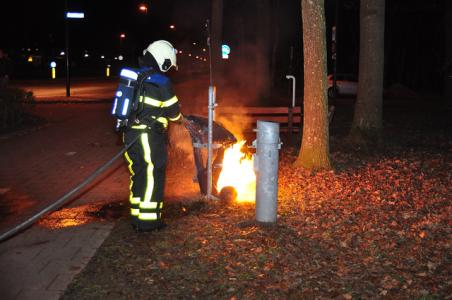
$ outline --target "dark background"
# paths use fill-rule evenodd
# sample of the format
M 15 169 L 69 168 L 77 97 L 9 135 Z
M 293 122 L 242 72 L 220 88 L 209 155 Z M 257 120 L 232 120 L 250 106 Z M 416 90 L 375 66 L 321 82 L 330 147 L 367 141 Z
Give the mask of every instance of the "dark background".
M 195 64 L 186 56 L 188 52 L 207 58 L 206 52 L 201 51 L 206 47 L 205 21 L 210 17 L 210 0 L 167 0 L 145 1 L 67 0 L 69 11 L 85 11 L 85 20 L 69 20 L 70 52 L 74 76 L 98 76 L 103 74 L 105 65 L 110 64 L 119 67 L 124 64 L 135 64 L 137 55 L 152 41 L 158 39 L 169 39 L 183 54 L 178 58 L 182 67 L 206 70 L 208 63 L 200 60 Z M 385 53 L 385 87 L 400 84 L 417 91 L 428 91 L 441 93 L 444 89 L 452 64 L 447 54 L 447 19 L 452 6 L 445 0 L 392 0 L 386 2 Z M 65 0 L 8 2 L 8 7 L 1 10 L 1 26 L 0 47 L 7 52 L 14 63 L 12 78 L 32 78 L 47 76 L 50 61 L 55 60 L 63 73 L 64 57 L 59 54 L 65 47 Z M 301 77 L 303 72 L 300 0 L 277 1 L 273 0 L 271 12 L 271 47 L 275 49 L 273 57 L 276 86 L 288 83 L 284 75 L 292 72 Z M 357 73 L 359 53 L 359 0 L 325 0 L 328 49 L 330 53 L 331 27 L 335 22 L 335 10 L 338 2 L 338 73 Z M 242 47 L 255 44 L 257 17 L 255 1 L 224 0 L 224 16 L 223 41 L 231 46 L 231 58 L 225 63 L 246 72 L 246 66 L 235 66 L 241 54 L 245 55 Z M 138 10 L 139 3 L 146 3 L 150 7 L 146 15 Z M 237 35 L 238 25 L 245 31 L 244 38 Z M 332 71 L 331 56 L 328 52 L 328 69 Z M 113 60 L 120 54 L 124 56 L 124 61 Z M 35 58 L 33 63 L 26 62 L 30 54 Z M 118 37 L 122 32 L 126 34 L 125 40 Z M 169 24 L 175 24 L 176 30 L 170 30 Z M 295 55 L 290 59 L 291 46 Z M 85 52 L 89 54 L 88 58 L 83 57 Z

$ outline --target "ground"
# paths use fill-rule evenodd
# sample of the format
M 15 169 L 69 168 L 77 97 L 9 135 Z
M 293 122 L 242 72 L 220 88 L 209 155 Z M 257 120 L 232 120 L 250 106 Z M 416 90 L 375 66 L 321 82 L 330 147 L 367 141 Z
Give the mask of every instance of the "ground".
M 407 109 L 408 105 L 395 106 L 385 109 L 385 144 L 365 151 L 342 143 L 350 118 L 350 111 L 338 109 L 332 124 L 331 154 L 335 167 L 333 171 L 312 174 L 292 166 L 298 148 L 286 145 L 281 152 L 278 189 L 278 222 L 271 227 L 255 223 L 255 204 L 245 204 L 207 201 L 195 196 L 190 201 L 170 202 L 165 206 L 165 217 L 168 227 L 161 231 L 149 233 L 134 233 L 127 217 L 127 203 L 119 203 L 115 212 L 119 217 L 116 226 L 83 272 L 78 275 L 64 294 L 63 299 L 329 299 L 448 299 L 452 298 L 451 256 L 452 170 L 451 112 L 433 105 Z M 175 170 L 174 165 L 168 171 L 171 178 L 193 176 Z M 184 155 L 179 155 L 180 163 L 186 159 Z

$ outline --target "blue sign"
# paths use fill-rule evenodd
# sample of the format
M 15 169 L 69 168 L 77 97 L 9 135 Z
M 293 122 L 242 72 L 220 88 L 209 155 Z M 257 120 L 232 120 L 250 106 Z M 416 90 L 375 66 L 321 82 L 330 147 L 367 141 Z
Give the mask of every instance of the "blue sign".
M 228 45 L 224 44 L 222 46 L 222 58 L 224 59 L 228 59 L 229 57 L 230 51 L 230 47 Z

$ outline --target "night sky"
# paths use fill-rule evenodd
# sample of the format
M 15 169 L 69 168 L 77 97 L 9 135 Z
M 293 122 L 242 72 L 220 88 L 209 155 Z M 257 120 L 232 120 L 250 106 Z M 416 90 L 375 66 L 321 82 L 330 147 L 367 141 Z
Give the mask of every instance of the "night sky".
M 170 40 L 180 49 L 191 47 L 192 43 L 205 44 L 205 33 L 204 26 L 206 19 L 210 18 L 210 0 L 165 0 L 145 1 L 150 6 L 147 14 L 139 13 L 138 6 L 142 1 L 68 0 L 69 10 L 81 10 L 85 12 L 86 19 L 70 21 L 70 45 L 75 56 L 86 50 L 95 55 L 115 55 L 121 50 L 125 55 L 136 56 L 151 41 L 162 38 Z M 386 2 L 385 78 L 388 84 L 400 82 L 413 88 L 426 89 L 440 89 L 442 73 L 446 67 L 445 20 L 446 0 L 433 0 L 429 1 L 415 0 L 392 0 Z M 65 1 L 59 0 L 47 1 L 11 1 L 7 9 L 1 9 L 0 24 L 2 28 L 0 38 L 0 47 L 7 50 L 12 58 L 22 49 L 30 49 L 48 57 L 56 55 L 64 48 L 65 26 L 64 12 Z M 278 66 L 287 72 L 289 61 L 288 57 L 291 45 L 295 48 L 296 69 L 302 69 L 301 23 L 300 0 L 274 1 L 272 3 L 273 26 L 279 29 L 278 41 L 271 41 L 276 44 Z M 342 72 L 357 73 L 359 48 L 359 0 L 340 0 L 338 32 L 338 69 Z M 254 1 L 224 0 L 224 41 L 232 45 L 234 50 L 245 42 L 253 42 L 256 30 L 255 26 L 257 17 Z M 330 40 L 331 27 L 334 23 L 335 0 L 325 0 L 327 39 Z M 247 41 L 237 40 L 237 26 L 246 26 Z M 176 31 L 168 29 L 171 23 L 176 25 Z M 119 36 L 123 31 L 127 37 L 121 41 Z
M 129 47 L 137 45 L 143 47 L 153 40 L 161 38 L 170 38 L 173 33 L 169 30 L 168 26 L 173 23 L 177 25 L 177 31 L 197 38 L 202 37 L 202 27 L 210 12 L 209 1 L 204 0 L 164 1 L 144 1 L 68 0 L 69 11 L 82 11 L 86 14 L 84 20 L 70 20 L 70 35 L 73 46 L 88 49 L 96 49 L 100 52 L 110 51 L 114 52 L 119 44 L 119 36 L 123 31 L 127 36 L 125 42 Z M 13 49 L 21 47 L 44 48 L 64 48 L 65 26 L 64 12 L 65 8 L 64 0 L 44 1 L 29 1 L 24 9 L 24 3 L 16 2 L 11 2 L 11 6 L 6 10 L 2 9 L 1 25 L 3 29 L 1 35 L 1 47 L 8 49 Z M 149 10 L 147 14 L 142 13 L 137 9 L 140 2 L 149 4 Z

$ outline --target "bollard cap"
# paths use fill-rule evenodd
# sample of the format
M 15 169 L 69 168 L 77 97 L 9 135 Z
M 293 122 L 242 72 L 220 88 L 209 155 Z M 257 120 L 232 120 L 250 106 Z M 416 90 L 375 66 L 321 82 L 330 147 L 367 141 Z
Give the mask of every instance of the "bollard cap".
M 260 145 L 260 143 L 269 144 L 278 144 L 280 143 L 279 132 L 279 123 L 263 121 L 258 120 L 257 123 L 257 141 Z

